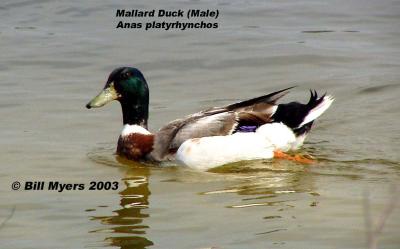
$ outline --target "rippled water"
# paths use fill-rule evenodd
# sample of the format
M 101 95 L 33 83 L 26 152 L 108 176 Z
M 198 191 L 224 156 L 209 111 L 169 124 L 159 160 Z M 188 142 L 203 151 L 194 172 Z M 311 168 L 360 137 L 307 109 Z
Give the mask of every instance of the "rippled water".
M 326 248 L 367 248 L 367 230 L 374 227 L 383 214 L 390 214 L 378 238 L 379 248 L 399 248 L 400 208 L 387 209 L 396 197 L 394 187 L 400 180 L 400 70 L 400 1 L 394 1 L 239 1 L 156 1 L 150 2 L 114 1 L 90 2 L 43 1 L 1 1 L 0 6 L 0 80 L 0 133 L 1 168 L 0 175 L 0 248 L 7 248 Z M 128 162 L 114 155 L 116 140 L 121 129 L 120 107 L 115 103 L 100 109 L 87 111 L 84 106 L 102 87 L 110 71 L 120 65 L 132 65 L 141 68 L 151 87 L 150 128 L 155 130 L 170 120 L 210 106 L 220 105 L 297 85 L 283 101 L 307 100 L 309 87 L 336 96 L 335 104 L 316 124 L 302 151 L 317 158 L 318 164 L 307 166 L 279 160 L 234 163 L 208 172 L 199 172 L 176 166 L 161 167 Z M 117 8 L 170 9 L 187 8 L 220 9 L 219 29 L 207 31 L 154 31 L 116 30 L 115 12 Z M 119 191 L 72 191 L 59 193 L 48 191 L 11 191 L 10 183 L 17 181 L 57 181 L 88 184 L 92 181 L 119 181 Z

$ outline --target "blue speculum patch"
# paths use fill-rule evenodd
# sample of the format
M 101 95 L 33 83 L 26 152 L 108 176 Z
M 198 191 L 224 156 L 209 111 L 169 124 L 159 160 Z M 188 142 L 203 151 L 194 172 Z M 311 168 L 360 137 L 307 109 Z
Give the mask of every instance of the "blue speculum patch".
M 255 131 L 257 128 L 257 126 L 239 126 L 237 130 L 237 132 L 255 132 Z

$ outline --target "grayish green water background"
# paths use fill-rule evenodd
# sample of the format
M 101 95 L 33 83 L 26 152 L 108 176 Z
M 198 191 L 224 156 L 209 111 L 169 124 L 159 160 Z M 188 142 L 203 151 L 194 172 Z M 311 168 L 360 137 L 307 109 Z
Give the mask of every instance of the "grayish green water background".
M 97 248 L 105 247 L 134 248 L 205 248 L 213 246 L 219 248 L 366 248 L 363 194 L 368 188 L 373 222 L 377 220 L 392 197 L 390 184 L 398 184 L 400 172 L 400 69 L 400 1 L 252 1 L 84 1 L 4 1 L 0 2 L 0 154 L 0 223 L 0 248 Z M 310 87 L 336 96 L 335 104 L 316 124 L 303 149 L 320 160 L 315 166 L 305 166 L 283 161 L 262 161 L 237 164 L 210 172 L 198 172 L 180 167 L 161 168 L 118 162 L 114 155 L 116 141 L 122 127 L 120 108 L 117 102 L 96 110 L 85 110 L 84 105 L 101 89 L 111 69 L 124 65 L 132 65 L 143 70 L 151 89 L 150 128 L 155 130 L 168 121 L 207 107 L 220 105 L 274 91 L 287 86 L 298 85 L 283 101 L 308 100 Z M 188 8 L 220 9 L 219 30 L 201 31 L 156 31 L 116 30 L 115 12 L 117 8 L 168 9 Z M 38 180 L 88 184 L 91 180 L 120 181 L 119 191 L 77 191 L 58 193 L 47 191 L 11 191 L 10 184 L 15 181 Z M 400 211 L 398 207 L 393 210 L 379 238 L 380 248 L 400 248 Z

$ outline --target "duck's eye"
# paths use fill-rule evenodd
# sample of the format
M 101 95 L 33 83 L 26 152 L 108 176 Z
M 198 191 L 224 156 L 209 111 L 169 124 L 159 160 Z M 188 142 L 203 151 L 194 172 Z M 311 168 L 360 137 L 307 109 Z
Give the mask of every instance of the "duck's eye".
M 127 78 L 131 77 L 131 73 L 129 72 L 125 72 L 127 73 L 123 73 L 122 76 L 123 79 L 129 79 Z

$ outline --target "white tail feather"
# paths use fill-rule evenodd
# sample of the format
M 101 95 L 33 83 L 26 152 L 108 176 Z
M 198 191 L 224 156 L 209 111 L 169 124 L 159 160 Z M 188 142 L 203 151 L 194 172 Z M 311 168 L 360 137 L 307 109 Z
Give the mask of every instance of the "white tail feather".
M 302 123 L 298 126 L 298 128 L 312 121 L 313 121 L 324 113 L 331 105 L 334 100 L 334 98 L 333 97 L 328 95 L 329 96 L 324 96 L 322 102 L 315 107 L 311 110 L 310 111 L 304 119 Z

